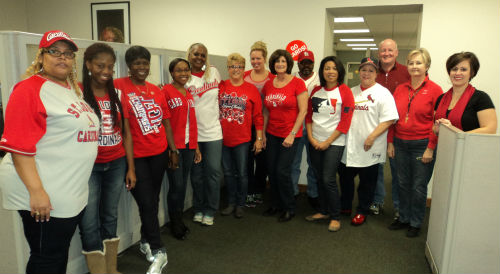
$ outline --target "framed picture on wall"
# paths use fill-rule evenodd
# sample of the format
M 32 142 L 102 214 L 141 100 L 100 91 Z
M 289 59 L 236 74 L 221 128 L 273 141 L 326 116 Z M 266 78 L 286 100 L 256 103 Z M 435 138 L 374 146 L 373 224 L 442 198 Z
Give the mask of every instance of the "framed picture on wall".
M 123 2 L 109 2 L 91 3 L 92 40 L 96 40 L 113 42 L 130 43 L 130 1 Z

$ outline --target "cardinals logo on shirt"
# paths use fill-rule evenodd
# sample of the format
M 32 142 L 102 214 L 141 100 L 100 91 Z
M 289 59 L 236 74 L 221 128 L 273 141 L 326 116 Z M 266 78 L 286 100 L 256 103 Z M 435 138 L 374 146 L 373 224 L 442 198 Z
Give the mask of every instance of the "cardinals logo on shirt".
M 151 133 L 158 133 L 160 128 L 163 115 L 161 108 L 154 101 L 154 99 L 145 99 L 141 96 L 138 96 L 134 93 L 130 93 L 129 96 L 130 100 L 130 104 L 137 118 L 140 127 L 144 136 Z
M 225 93 L 220 95 L 219 101 L 220 113 L 220 120 L 224 119 L 230 122 L 235 121 L 240 124 L 244 124 L 244 119 L 246 107 L 247 99 L 248 99 L 246 95 L 241 96 L 237 96 L 235 92 L 230 93 L 232 94 Z
M 265 100 L 269 106 L 276 107 L 283 104 L 283 103 L 287 97 L 286 95 L 282 94 L 270 94 L 265 97 Z

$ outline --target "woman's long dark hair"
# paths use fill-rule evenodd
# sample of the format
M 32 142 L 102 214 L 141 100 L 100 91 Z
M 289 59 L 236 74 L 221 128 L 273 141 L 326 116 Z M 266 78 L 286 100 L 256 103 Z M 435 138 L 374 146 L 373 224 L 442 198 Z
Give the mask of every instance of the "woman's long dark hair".
M 116 56 L 113 49 L 108 45 L 104 43 L 94 43 L 85 50 L 84 57 L 84 61 L 82 74 L 83 80 L 82 82 L 83 86 L 83 95 L 84 99 L 93 109 L 95 113 L 96 113 L 100 120 L 102 120 L 100 109 L 96 100 L 93 92 L 91 86 L 92 76 L 88 74 L 90 73 L 86 66 L 86 61 L 90 62 L 100 54 L 102 53 L 111 55 L 114 61 L 116 61 Z M 121 105 L 120 100 L 114 86 L 113 82 L 113 78 L 111 77 L 106 84 L 107 91 L 110 99 L 110 104 L 112 120 L 112 127 L 118 125 L 123 131 L 123 117 L 117 116 L 123 114 Z M 119 118 L 121 118 L 121 124 L 118 124 Z

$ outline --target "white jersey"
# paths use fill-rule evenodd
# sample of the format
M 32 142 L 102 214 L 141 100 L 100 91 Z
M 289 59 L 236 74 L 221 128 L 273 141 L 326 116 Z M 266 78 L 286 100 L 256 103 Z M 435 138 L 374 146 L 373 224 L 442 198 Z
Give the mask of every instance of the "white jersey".
M 73 88 L 64 87 L 56 83 L 39 76 L 33 76 L 28 79 L 19 83 L 14 89 L 7 104 L 6 115 L 5 131 L 0 142 L 0 148 L 10 152 L 4 158 L 0 165 L 0 185 L 2 189 L 4 208 L 12 210 L 30 210 L 30 196 L 25 186 L 19 177 L 12 160 L 11 153 L 15 153 L 34 157 L 37 170 L 43 186 L 49 197 L 52 207 L 51 216 L 62 218 L 74 217 L 82 211 L 88 202 L 88 181 L 96 158 L 99 134 L 99 120 L 89 105 L 75 94 Z
M 298 72 L 294 75 L 298 78 L 304 81 L 305 84 L 308 92 L 308 97 L 310 97 L 313 89 L 317 86 L 320 86 L 320 80 L 318 75 L 319 74 L 315 72 L 314 71 L 312 76 L 305 80 L 302 78 L 301 77 L 299 73 Z
M 364 143 L 366 139 L 380 123 L 392 120 L 397 120 L 399 117 L 393 96 L 386 88 L 377 83 L 373 86 L 363 91 L 362 92 L 360 85 L 356 86 L 352 90 L 355 102 L 355 108 L 352 119 L 350 128 L 347 134 L 347 140 L 342 159 L 342 163 L 349 167 L 367 167 L 379 163 L 384 163 L 386 159 L 387 141 L 387 130 L 378 137 L 374 142 L 373 146 L 367 151 L 364 150 Z
M 192 75 L 190 81 L 186 84 L 186 88 L 193 96 L 194 100 L 198 131 L 198 141 L 202 142 L 213 141 L 222 139 L 222 131 L 219 119 L 219 109 L 218 98 L 219 90 L 218 86 L 221 81 L 221 75 L 215 67 L 211 66 L 210 69 L 210 76 L 208 82 L 205 81 L 204 74 L 201 78 L 194 75 Z

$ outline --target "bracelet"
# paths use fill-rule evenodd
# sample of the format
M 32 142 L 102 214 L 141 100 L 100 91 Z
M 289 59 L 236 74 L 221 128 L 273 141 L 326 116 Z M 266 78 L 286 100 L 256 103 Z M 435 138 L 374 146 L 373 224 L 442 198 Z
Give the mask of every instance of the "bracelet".
M 175 154 L 180 155 L 180 151 L 178 150 L 172 150 L 172 152 L 177 153 Z
M 261 137 L 257 137 L 257 138 L 258 141 L 262 141 L 264 139 Z
M 298 133 L 292 130 L 290 133 L 290 134 L 294 136 Z

